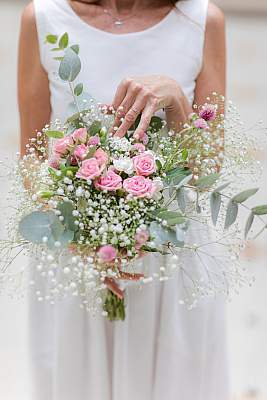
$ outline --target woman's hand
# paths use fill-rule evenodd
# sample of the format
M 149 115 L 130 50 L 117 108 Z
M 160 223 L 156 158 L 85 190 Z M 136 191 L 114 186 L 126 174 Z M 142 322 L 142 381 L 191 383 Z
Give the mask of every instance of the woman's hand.
M 113 106 L 116 112 L 113 128 L 114 136 L 123 137 L 136 120 L 141 113 L 141 119 L 134 136 L 137 140 L 142 138 L 150 123 L 151 119 L 155 112 L 161 109 L 165 109 L 167 122 L 170 129 L 179 131 L 182 125 L 186 120 L 192 109 L 181 89 L 177 82 L 169 77 L 155 75 L 151 76 L 139 77 L 134 77 L 123 80 L 118 87 L 113 103 Z

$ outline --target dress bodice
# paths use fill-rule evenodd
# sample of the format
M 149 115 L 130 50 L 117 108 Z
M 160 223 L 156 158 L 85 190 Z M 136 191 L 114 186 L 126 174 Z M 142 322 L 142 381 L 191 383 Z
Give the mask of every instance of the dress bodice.
M 157 24 L 143 31 L 124 34 L 117 34 L 109 33 L 93 27 L 84 22 L 73 10 L 67 0 L 34 0 L 40 51 L 41 62 L 49 77 L 51 97 L 52 114 L 51 119 L 57 118 L 63 120 L 68 116 L 67 106 L 71 100 L 68 85 L 61 81 L 57 74 L 58 68 L 58 61 L 53 60 L 54 54 L 50 52 L 51 46 L 45 45 L 45 36 L 50 33 L 61 35 L 65 32 L 69 33 L 71 44 L 80 44 L 80 55 L 82 63 L 82 70 L 78 80 L 84 83 L 85 90 L 98 102 L 105 103 L 110 103 L 121 80 L 129 76 L 159 74 L 168 76 L 174 79 L 179 83 L 191 103 L 194 97 L 195 83 L 202 66 L 202 61 L 208 0 L 186 0 L 178 1 L 175 8 Z

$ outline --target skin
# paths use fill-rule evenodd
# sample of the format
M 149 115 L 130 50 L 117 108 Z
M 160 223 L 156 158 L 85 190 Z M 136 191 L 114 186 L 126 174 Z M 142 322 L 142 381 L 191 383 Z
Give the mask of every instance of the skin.
M 166 76 L 147 76 L 127 77 L 119 84 L 113 102 L 113 106 L 117 112 L 114 127 L 114 135 L 123 136 L 142 111 L 142 117 L 136 133 L 140 138 L 146 129 L 155 111 L 164 108 L 169 126 L 178 132 L 192 109 L 178 82 Z M 25 9 L 22 16 L 19 50 L 18 79 L 18 97 L 20 113 L 21 131 L 21 153 L 25 154 L 25 146 L 36 130 L 41 130 L 50 120 L 51 111 L 49 85 L 48 76 L 41 64 L 33 4 L 31 2 Z M 143 30 L 157 23 L 169 13 L 172 7 L 169 1 L 131 0 L 112 0 L 93 3 L 89 0 L 84 0 L 85 2 L 72 1 L 71 5 L 76 13 L 88 23 L 100 29 L 118 34 L 118 28 L 114 27 L 114 20 L 103 12 L 103 7 L 109 9 L 113 15 L 119 15 L 122 19 L 132 15 L 120 29 L 119 33 L 125 33 Z M 210 3 L 208 11 L 202 69 L 196 81 L 195 104 L 203 104 L 208 96 L 214 91 L 220 94 L 225 95 L 225 26 L 223 13 L 214 5 Z

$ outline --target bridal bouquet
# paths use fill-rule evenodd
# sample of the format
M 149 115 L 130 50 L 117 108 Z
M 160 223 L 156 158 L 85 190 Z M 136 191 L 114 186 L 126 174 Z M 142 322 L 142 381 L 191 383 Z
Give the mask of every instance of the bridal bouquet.
M 48 300 L 53 303 L 56 297 L 63 297 L 70 293 L 81 298 L 81 306 L 93 312 L 99 310 L 110 320 L 125 319 L 125 288 L 131 282 L 148 283 L 155 279 L 163 281 L 169 278 L 173 269 L 181 268 L 187 276 L 186 266 L 179 265 L 183 251 L 200 252 L 202 247 L 188 241 L 187 234 L 193 221 L 206 228 L 212 221 L 217 238 L 209 239 L 224 246 L 229 253 L 229 259 L 239 252 L 243 244 L 238 228 L 234 229 L 240 206 L 257 192 L 257 188 L 247 189 L 229 196 L 226 191 L 232 186 L 228 179 L 236 173 L 235 166 L 243 167 L 254 164 L 249 159 L 249 150 L 236 154 L 237 146 L 231 144 L 228 162 L 223 153 L 224 146 L 225 118 L 220 112 L 224 98 L 216 95 L 216 102 L 209 99 L 205 105 L 196 108 L 178 135 L 173 133 L 159 117 L 153 117 L 148 130 L 142 138 L 135 138 L 136 123 L 122 139 L 110 134 L 115 112 L 112 107 L 97 105 L 92 102 L 82 107 L 79 98 L 83 91 L 83 84 L 72 85 L 80 70 L 79 49 L 77 45 L 68 47 L 68 37 L 66 33 L 60 40 L 56 50 L 65 52 L 63 56 L 58 58 L 60 62 L 59 76 L 69 84 L 77 111 L 63 124 L 57 121 L 46 127 L 30 140 L 25 157 L 19 158 L 10 175 L 14 182 L 18 200 L 17 211 L 9 227 L 9 239 L 1 242 L 2 258 L 2 282 L 9 274 L 13 251 L 25 251 L 36 259 L 35 268 L 48 283 L 47 293 L 36 292 L 39 301 Z M 194 295 L 211 292 L 216 287 L 221 291 L 228 292 L 231 285 L 236 280 L 235 267 L 227 274 L 225 266 L 220 265 L 221 278 L 213 282 L 213 277 L 209 278 L 208 283 L 194 282 Z M 160 255 L 168 263 L 153 272 L 142 269 L 142 259 L 151 253 Z M 251 208 L 245 228 L 245 237 L 249 232 L 255 218 L 267 214 L 267 204 Z M 56 44 L 58 37 L 49 34 L 47 41 Z M 226 173 L 222 170 L 223 160 L 227 167 Z

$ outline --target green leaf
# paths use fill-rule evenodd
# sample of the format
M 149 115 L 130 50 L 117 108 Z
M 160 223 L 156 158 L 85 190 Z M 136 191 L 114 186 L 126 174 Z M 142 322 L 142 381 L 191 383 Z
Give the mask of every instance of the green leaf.
M 220 210 L 222 202 L 221 197 L 221 195 L 215 191 L 211 193 L 210 200 L 211 213 L 213 224 L 216 225 Z
M 176 225 L 175 229 L 176 233 L 176 237 L 177 241 L 176 245 L 180 246 L 178 247 L 183 247 L 185 243 L 186 233 L 188 229 L 189 225 L 188 223 L 184 223 L 186 224 Z
M 57 207 L 57 208 L 61 213 L 61 214 L 64 218 L 63 224 L 67 227 L 66 228 L 70 230 L 75 232 L 77 229 L 77 227 L 74 223 L 75 219 L 72 213 L 74 209 L 74 208 L 71 202 L 61 202 Z
M 182 212 L 185 212 L 186 206 L 185 192 L 183 188 L 182 187 L 178 189 L 176 193 L 176 197 L 177 201 L 179 207 Z
M 94 136 L 100 132 L 102 124 L 101 125 L 101 121 L 96 121 L 98 120 L 94 121 L 91 125 L 89 129 L 89 132 L 90 136 Z
M 255 217 L 253 213 L 254 212 L 251 212 L 247 220 L 245 228 L 245 238 L 247 238 L 247 236 L 251 228 Z
M 183 161 L 186 161 L 188 157 L 188 150 L 187 149 L 183 149 L 182 153 L 182 157 Z
M 83 91 L 83 85 L 84 84 L 80 83 L 79 84 L 78 83 L 74 89 L 74 93 L 76 97 L 77 95 L 77 97 L 81 95 Z
M 156 161 L 157 171 L 161 171 L 162 167 L 162 165 L 159 159 L 156 159 Z
M 244 202 L 249 198 L 257 193 L 259 189 L 257 188 L 252 188 L 254 189 L 250 189 L 243 191 L 240 193 L 236 195 L 232 198 L 232 201 L 239 204 Z
M 50 34 L 49 33 L 46 37 L 45 43 L 54 44 L 56 44 L 58 39 L 58 36 L 56 35 Z
M 152 132 L 157 132 L 161 130 L 163 126 L 163 122 L 161 118 L 157 116 L 153 116 L 151 119 L 150 124 L 148 130 L 150 130 Z
M 203 190 L 209 188 L 219 179 L 220 175 L 221 174 L 216 173 L 201 177 L 196 181 L 195 185 L 198 189 Z
M 43 199 L 50 199 L 54 194 L 54 192 L 52 191 L 40 191 L 42 192 L 38 192 L 38 196 L 39 196 Z
M 227 229 L 235 222 L 238 214 L 238 204 L 230 200 L 230 202 L 228 203 L 226 215 L 225 221 L 225 225 L 224 228 Z
M 52 138 L 59 139 L 64 137 L 64 132 L 55 130 L 49 130 L 44 133 L 50 138 Z
M 27 240 L 32 243 L 41 244 L 43 237 L 47 237 L 50 240 L 54 233 L 56 235 L 62 228 L 60 223 L 56 215 L 51 211 L 45 211 L 47 212 L 39 211 L 35 211 L 23 218 L 19 224 L 19 231 L 22 236 Z
M 76 79 L 79 74 L 81 70 L 81 62 L 79 57 L 72 49 L 68 48 L 65 53 L 65 55 L 63 59 L 60 64 L 59 70 L 59 74 L 60 78 L 64 81 L 72 82 Z
M 70 47 L 78 56 L 79 52 L 80 49 L 78 44 L 75 45 L 70 46 Z
M 252 209 L 253 214 L 256 215 L 266 215 L 267 213 L 267 205 L 260 205 L 262 206 L 257 206 L 253 208 Z
M 171 225 L 182 224 L 186 221 L 182 214 L 180 212 L 172 211 L 162 211 L 157 214 L 157 217 L 163 220 L 167 221 L 168 225 L 173 226 Z
M 61 37 L 59 41 L 59 48 L 62 49 L 63 49 L 67 48 L 69 41 L 68 33 L 66 33 L 68 32 L 64 33 Z
M 182 178 L 182 175 L 180 180 L 180 177 L 174 179 L 175 188 L 178 189 L 185 185 L 191 181 L 193 175 L 191 174 L 185 177 L 183 176 Z
M 61 57 L 54 57 L 54 60 L 58 61 L 62 61 L 64 57 L 63 56 Z
M 155 244 L 159 246 L 170 242 L 174 244 L 178 243 L 176 236 L 176 234 L 174 230 L 166 228 L 156 222 L 152 222 L 150 225 L 149 229 L 151 237 L 152 237 Z
M 214 188 L 214 192 L 218 193 L 219 192 L 220 192 L 230 185 L 231 182 L 228 182 L 220 186 L 215 189 Z

